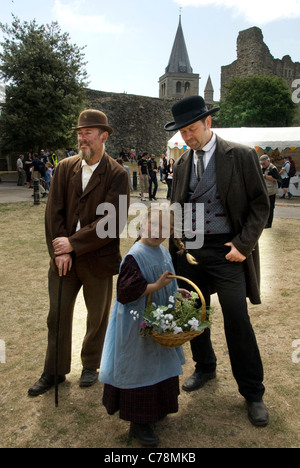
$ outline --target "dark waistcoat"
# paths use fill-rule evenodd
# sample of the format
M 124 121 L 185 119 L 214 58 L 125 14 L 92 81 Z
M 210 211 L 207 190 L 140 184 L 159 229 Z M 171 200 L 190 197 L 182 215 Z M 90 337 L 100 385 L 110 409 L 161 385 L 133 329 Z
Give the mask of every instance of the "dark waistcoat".
M 221 202 L 217 187 L 216 174 L 215 153 L 211 158 L 201 179 L 199 182 L 195 169 L 195 165 L 192 164 L 189 189 L 189 200 L 192 204 L 192 208 L 193 216 L 192 215 L 193 231 L 196 227 L 196 204 L 200 203 L 204 204 L 204 234 L 207 235 L 232 233 L 232 229 L 228 220 Z M 199 219 L 198 221 L 198 227 L 199 225 Z

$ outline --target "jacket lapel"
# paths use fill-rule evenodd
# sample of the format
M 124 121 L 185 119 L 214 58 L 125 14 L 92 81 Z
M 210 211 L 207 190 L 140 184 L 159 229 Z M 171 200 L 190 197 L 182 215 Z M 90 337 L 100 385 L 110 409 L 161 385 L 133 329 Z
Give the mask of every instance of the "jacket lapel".
M 220 197 L 224 201 L 226 200 L 228 191 L 230 186 L 233 168 L 233 161 L 232 148 L 230 143 L 217 136 L 217 145 L 215 155 L 216 166 L 216 170 L 217 186 Z
M 81 161 L 80 157 L 74 168 L 74 173 L 72 179 L 72 183 L 75 191 L 78 197 L 81 198 L 85 196 L 95 189 L 100 182 L 101 178 L 101 175 L 105 173 L 106 164 L 108 155 L 105 153 L 99 165 L 93 174 L 84 192 L 82 190 L 82 170 Z
M 228 191 L 230 186 L 233 168 L 233 162 L 232 147 L 229 142 L 225 141 L 217 135 L 217 143 L 215 155 L 216 172 L 216 176 L 218 191 L 221 198 L 224 202 L 226 200 Z M 193 158 L 193 151 L 189 150 L 182 155 L 177 164 L 177 176 L 178 180 L 176 186 L 174 196 L 172 196 L 172 200 L 183 204 L 187 202 L 188 197 L 190 180 Z M 197 186 L 196 191 L 201 190 L 201 181 Z
M 80 198 L 82 194 L 82 173 L 81 160 L 79 157 L 78 161 L 75 166 L 73 171 L 73 175 L 71 181 L 72 183 L 77 196 Z
M 177 183 L 175 188 L 174 195 L 172 193 L 172 201 L 179 202 L 177 203 L 183 204 L 187 202 L 189 190 L 190 178 L 191 171 L 193 158 L 193 150 L 188 150 L 190 151 L 185 152 L 182 156 L 178 161 L 177 166 Z

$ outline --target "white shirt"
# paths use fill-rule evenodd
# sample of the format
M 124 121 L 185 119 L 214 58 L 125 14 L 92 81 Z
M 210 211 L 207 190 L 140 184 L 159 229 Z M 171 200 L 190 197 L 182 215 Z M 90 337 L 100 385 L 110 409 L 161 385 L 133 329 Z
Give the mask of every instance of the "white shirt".
M 94 172 L 97 168 L 99 165 L 101 161 L 100 161 L 94 165 L 89 166 L 85 160 L 83 160 L 82 163 L 82 187 L 83 193 L 86 188 Z
M 97 163 L 96 164 L 91 166 L 87 164 L 88 163 L 84 160 L 82 160 L 82 188 L 83 192 L 84 192 L 94 172 L 100 164 L 101 160 Z M 80 230 L 81 228 L 80 220 L 78 220 L 77 229 L 76 227 L 76 232 Z
M 216 147 L 216 134 L 213 133 L 213 135 L 211 139 L 202 149 L 205 153 L 203 158 L 204 168 L 205 170 L 211 158 L 215 151 Z M 196 153 L 196 151 L 194 151 L 194 163 L 196 171 L 196 175 L 197 173 L 197 167 L 198 157 Z

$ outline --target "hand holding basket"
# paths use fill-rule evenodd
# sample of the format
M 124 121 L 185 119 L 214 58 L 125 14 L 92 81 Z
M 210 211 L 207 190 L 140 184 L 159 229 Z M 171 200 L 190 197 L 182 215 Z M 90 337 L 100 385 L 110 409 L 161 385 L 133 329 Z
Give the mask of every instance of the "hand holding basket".
M 179 347 L 185 343 L 190 341 L 196 337 L 202 334 L 204 330 L 200 331 L 192 330 L 187 331 L 176 334 L 168 333 L 159 334 L 157 331 L 152 331 L 151 336 L 157 343 L 165 347 L 170 348 L 175 348 Z M 201 300 L 202 304 L 201 322 L 204 323 L 206 319 L 206 304 L 205 299 L 201 291 L 193 282 L 186 278 L 180 276 L 174 275 L 169 275 L 168 278 L 171 279 L 178 279 L 184 281 L 193 287 L 199 296 Z M 151 304 L 151 294 L 148 298 L 148 305 Z

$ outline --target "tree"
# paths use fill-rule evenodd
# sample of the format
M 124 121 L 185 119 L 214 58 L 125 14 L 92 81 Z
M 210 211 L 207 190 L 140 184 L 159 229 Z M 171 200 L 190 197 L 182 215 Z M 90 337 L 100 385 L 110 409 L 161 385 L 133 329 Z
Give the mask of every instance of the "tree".
M 67 33 L 62 33 L 57 21 L 45 26 L 38 26 L 36 21 L 21 23 L 17 17 L 13 16 L 13 21 L 11 26 L 0 23 L 0 29 L 4 34 L 4 41 L 0 43 L 2 50 L 0 54 L 0 76 L 8 85 L 6 89 L 6 100 L 0 119 L 0 148 L 5 154 L 12 151 L 21 152 L 31 149 L 37 151 L 42 148 L 56 149 L 71 146 L 75 142 L 72 127 L 77 121 L 78 115 L 85 105 L 85 82 L 86 76 L 83 49 L 71 44 Z
M 227 90 L 225 99 L 221 103 L 221 111 L 218 120 L 218 124 L 225 127 L 280 127 L 291 126 L 296 114 L 296 107 L 292 100 L 291 91 L 283 78 L 272 76 L 258 76 L 256 75 L 245 78 L 234 78 L 230 84 Z

